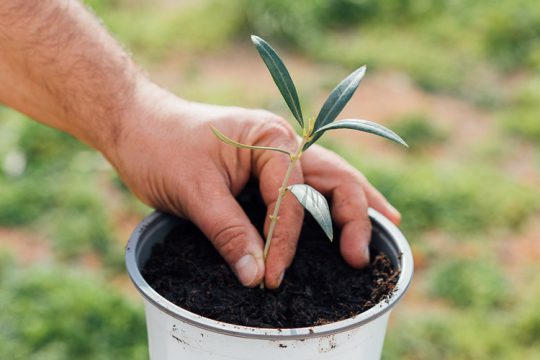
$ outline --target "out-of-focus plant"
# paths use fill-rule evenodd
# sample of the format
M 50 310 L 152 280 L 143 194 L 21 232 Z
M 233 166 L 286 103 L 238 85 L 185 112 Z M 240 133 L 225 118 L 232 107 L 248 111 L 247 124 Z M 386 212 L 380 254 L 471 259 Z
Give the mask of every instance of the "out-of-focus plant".
M 508 106 L 499 114 L 504 130 L 512 134 L 532 141 L 536 143 L 540 143 L 540 122 L 537 117 L 540 111 L 540 77 L 536 76 L 529 79 L 521 86 L 516 90 L 510 99 Z
M 453 305 L 464 308 L 469 307 L 485 309 L 503 305 L 507 299 L 508 293 L 508 286 L 500 270 L 500 266 L 485 260 L 464 260 L 456 259 L 443 264 L 436 270 L 432 280 L 432 291 L 433 295 L 447 300 Z
M 423 231 L 438 230 L 467 236 L 497 229 L 506 229 L 519 230 L 540 206 L 540 196 L 533 188 L 517 181 L 507 174 L 502 174 L 483 164 L 467 167 L 444 164 L 434 165 L 429 159 L 410 162 L 405 166 L 397 165 L 391 166 L 347 155 L 347 159 L 357 166 L 361 167 L 366 175 L 397 208 L 408 209 L 403 214 L 403 228 L 413 243 Z
M 403 137 L 407 139 L 407 142 L 411 150 L 419 150 L 424 149 L 430 146 L 440 144 L 448 138 L 448 134 L 440 127 L 433 125 L 433 121 L 422 114 L 408 114 L 392 124 L 393 129 Z
M 17 360 L 28 359 L 146 359 L 147 355 L 144 317 L 141 308 L 130 300 L 123 297 L 117 290 L 106 284 L 98 277 L 64 267 L 46 268 L 21 268 L 5 257 L 0 257 L 0 281 L 2 288 L 0 295 L 0 358 Z
M 484 36 L 484 45 L 488 55 L 492 57 L 503 69 L 510 70 L 523 66 L 535 69 L 540 69 L 540 5 L 537 1 L 519 0 L 517 1 L 504 1 L 498 6 L 487 9 L 485 19 L 485 26 L 483 30 Z

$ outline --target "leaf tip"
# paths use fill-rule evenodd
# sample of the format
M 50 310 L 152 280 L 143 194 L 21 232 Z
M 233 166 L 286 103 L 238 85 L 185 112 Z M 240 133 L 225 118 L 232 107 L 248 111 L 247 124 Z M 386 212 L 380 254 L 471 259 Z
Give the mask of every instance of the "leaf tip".
M 358 81 L 362 80 L 365 75 L 365 74 L 367 70 L 367 65 L 364 65 L 360 67 L 355 71 L 356 75 L 355 78 L 356 76 L 357 81 Z
M 249 37 L 251 37 L 251 40 L 253 44 L 257 46 L 261 43 L 262 40 L 263 39 L 253 34 Z
M 409 146 L 400 136 L 393 132 L 391 132 L 391 137 L 387 137 L 390 139 L 399 144 L 405 146 L 403 147 L 409 148 Z
M 409 148 L 409 145 L 398 135 L 394 133 L 395 141 L 407 148 Z

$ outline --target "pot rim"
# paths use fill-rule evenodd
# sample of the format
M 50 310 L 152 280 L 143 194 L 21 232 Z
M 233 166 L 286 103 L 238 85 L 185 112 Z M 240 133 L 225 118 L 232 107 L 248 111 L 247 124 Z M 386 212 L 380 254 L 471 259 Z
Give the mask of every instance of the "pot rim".
M 174 217 L 171 215 L 156 211 L 145 217 L 134 230 L 126 246 L 125 260 L 128 273 L 135 286 L 145 299 L 160 310 L 179 320 L 204 329 L 237 337 L 273 339 L 278 340 L 287 340 L 311 338 L 334 334 L 350 330 L 372 321 L 387 313 L 403 296 L 409 287 L 413 273 L 413 258 L 409 244 L 399 229 L 384 216 L 370 207 L 368 212 L 371 219 L 387 232 L 398 252 L 401 270 L 399 278 L 394 291 L 389 298 L 385 299 L 366 311 L 347 319 L 328 324 L 298 328 L 261 328 L 237 325 L 223 322 L 204 317 L 184 309 L 167 300 L 153 289 L 144 279 L 137 264 L 138 246 L 148 227 L 154 222 L 164 217 Z

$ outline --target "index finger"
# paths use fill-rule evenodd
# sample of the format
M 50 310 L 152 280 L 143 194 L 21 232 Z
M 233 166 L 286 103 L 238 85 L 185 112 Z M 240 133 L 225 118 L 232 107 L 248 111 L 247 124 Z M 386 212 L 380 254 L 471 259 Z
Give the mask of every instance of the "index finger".
M 281 201 L 277 223 L 276 223 L 266 261 L 265 283 L 267 287 L 272 289 L 279 287 L 285 271 L 292 261 L 295 253 L 304 215 L 302 206 L 291 196 L 284 196 Z M 285 176 L 291 163 L 290 158 L 284 154 L 270 151 L 256 153 L 254 160 L 254 171 L 259 180 L 259 184 L 262 197 L 267 207 L 267 214 L 264 227 L 264 234 L 268 235 L 271 220 Z M 258 141 L 257 145 L 285 148 L 295 143 L 296 136 L 286 123 L 276 120 L 273 127 L 267 126 L 264 136 Z M 289 180 L 286 185 L 298 183 L 304 183 L 300 163 L 296 162 L 291 169 Z

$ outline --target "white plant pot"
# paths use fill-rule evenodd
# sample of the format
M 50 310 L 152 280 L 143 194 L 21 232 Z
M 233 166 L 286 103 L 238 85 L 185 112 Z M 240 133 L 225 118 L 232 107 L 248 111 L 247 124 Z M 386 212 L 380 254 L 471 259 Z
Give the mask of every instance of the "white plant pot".
M 168 301 L 149 286 L 142 276 L 140 270 L 148 259 L 153 245 L 163 241 L 170 230 L 183 220 L 162 213 L 156 212 L 145 218 L 137 227 L 131 237 L 126 248 L 126 263 L 129 275 L 144 299 L 149 344 L 150 360 L 174 360 L 178 359 L 193 360 L 274 360 L 278 357 L 297 360 L 329 359 L 342 360 L 370 360 L 380 359 L 390 310 L 405 293 L 411 281 L 413 272 L 413 260 L 410 248 L 402 233 L 388 219 L 370 208 L 369 214 L 373 225 L 373 245 L 388 255 L 394 266 L 401 270 L 395 291 L 390 297 L 364 312 L 351 318 L 326 325 L 291 329 L 259 328 L 234 325 L 213 320 L 190 312 Z

